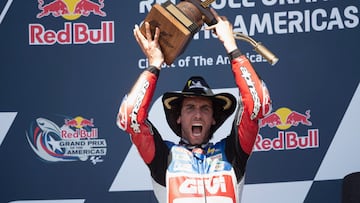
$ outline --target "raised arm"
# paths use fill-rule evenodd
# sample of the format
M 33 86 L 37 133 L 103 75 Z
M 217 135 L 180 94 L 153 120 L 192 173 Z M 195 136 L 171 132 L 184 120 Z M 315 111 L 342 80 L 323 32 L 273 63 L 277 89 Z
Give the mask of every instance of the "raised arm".
M 212 12 L 218 22 L 217 24 L 207 27 L 208 30 L 213 30 L 216 34 L 219 40 L 223 45 L 230 59 L 235 82 L 239 90 L 239 94 L 240 98 L 238 111 L 235 117 L 237 130 L 235 130 L 240 146 L 245 153 L 250 154 L 252 150 L 255 140 L 259 130 L 258 121 L 265 115 L 271 111 L 271 102 L 268 90 L 264 82 L 260 79 L 249 60 L 242 54 L 237 45 L 234 37 L 232 25 L 224 16 L 219 16 L 212 8 Z
M 134 36 L 140 47 L 149 61 L 149 67 L 141 73 L 131 90 L 124 98 L 121 104 L 117 118 L 117 125 L 123 130 L 127 132 L 131 135 L 131 139 L 137 148 L 143 160 L 148 164 L 153 160 L 156 152 L 155 147 L 155 143 L 153 134 L 154 130 L 149 121 L 147 121 L 148 115 L 148 110 L 150 106 L 156 86 L 157 81 L 161 67 L 164 61 L 164 57 L 159 45 L 158 42 L 160 31 L 157 27 L 154 36 L 151 35 L 149 23 L 145 22 L 146 30 L 145 37 L 140 31 L 138 26 L 136 25 L 133 31 L 134 32 Z

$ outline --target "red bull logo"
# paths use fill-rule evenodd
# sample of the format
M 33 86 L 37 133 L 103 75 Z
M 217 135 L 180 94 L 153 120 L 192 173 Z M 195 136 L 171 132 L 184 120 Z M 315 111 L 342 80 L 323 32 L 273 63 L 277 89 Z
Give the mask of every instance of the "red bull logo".
M 45 4 L 44 0 L 38 0 L 38 7 L 40 11 L 37 15 L 37 18 L 40 18 L 51 15 L 54 17 L 58 17 L 61 16 L 68 20 L 74 20 L 80 17 L 81 16 L 89 16 L 92 12 L 92 14 L 104 17 L 106 16 L 106 13 L 102 10 L 104 6 L 104 0 L 99 0 L 98 2 L 94 2 L 90 0 L 54 0 L 46 4 Z
M 93 2 L 89 0 L 80 0 L 76 5 L 74 12 L 74 14 L 84 15 L 85 16 L 89 16 L 90 13 L 104 17 L 106 14 L 105 12 L 101 10 L 104 6 L 103 0 L 99 0 L 98 4 Z
M 114 43 L 114 21 L 103 21 L 98 28 L 92 29 L 85 23 L 78 23 L 64 22 L 64 29 L 57 30 L 47 29 L 43 24 L 29 24 L 29 45 L 47 45 L 60 44 L 64 45 L 69 44 L 84 44 L 89 43 L 93 44 Z M 45 2 L 45 0 L 38 0 L 38 7 L 40 11 L 36 16 L 39 19 L 47 16 L 58 17 L 62 17 L 67 20 L 75 20 L 83 16 L 87 17 L 91 14 L 102 17 L 106 17 L 106 12 L 103 10 L 104 6 L 104 0 L 98 0 L 97 2 L 90 0 L 53 0 L 49 2 Z
M 74 131 L 62 130 L 61 133 L 61 138 L 64 139 L 83 138 L 98 138 L 98 130 L 97 128 L 93 128 L 94 124 L 93 119 L 87 119 L 80 116 L 70 119 L 66 119 L 64 120 L 64 124 L 65 126 L 75 128 L 75 130 Z M 84 128 L 88 128 L 92 129 L 90 131 Z
M 64 29 L 57 31 L 51 29 L 47 30 L 43 25 L 39 24 L 29 24 L 29 45 L 52 45 L 57 43 L 60 44 L 84 44 L 89 43 L 93 44 L 108 43 L 114 43 L 114 22 L 110 21 L 102 21 L 100 29 L 90 29 L 87 24 L 83 23 L 74 23 L 66 22 L 64 25 Z
M 77 129 L 73 132 L 69 132 L 64 130 L 61 131 L 61 138 L 64 139 L 71 139 L 94 138 L 98 138 L 98 130 L 97 128 L 93 128 L 89 131 L 82 129 Z
M 295 127 L 300 125 L 308 126 L 312 126 L 312 122 L 310 120 L 310 110 L 305 111 L 305 113 L 300 113 L 296 111 L 291 110 L 288 108 L 279 108 L 279 109 L 263 118 L 259 123 L 260 128 L 268 127 L 273 128 L 275 127 L 279 129 L 277 137 L 273 138 L 274 139 L 267 138 L 259 134 L 256 139 L 254 147 L 254 151 L 284 150 L 300 149 L 317 148 L 319 147 L 319 129 L 308 129 L 306 135 L 300 135 L 295 131 L 284 131 L 294 126 Z
M 288 150 L 299 149 L 318 148 L 319 146 L 319 130 L 317 129 L 312 129 L 308 130 L 307 135 L 301 135 L 303 136 L 298 135 L 298 133 L 293 131 L 289 132 L 279 131 L 277 137 L 273 139 L 265 138 L 261 135 L 258 135 L 256 139 L 254 147 L 254 151 L 258 151 L 281 150 Z
M 62 0 L 55 0 L 52 2 L 44 6 L 44 2 L 43 0 L 39 0 L 38 3 L 39 3 L 38 7 L 41 11 L 41 12 L 37 14 L 37 18 L 41 18 L 45 16 L 47 16 L 51 14 L 55 17 L 58 17 L 70 13 L 68 9 L 67 4 Z
M 286 125 L 298 126 L 299 122 L 300 123 L 304 125 L 310 126 L 313 124 L 308 120 L 310 117 L 310 110 L 308 110 L 304 113 L 306 114 L 302 114 L 295 111 L 291 112 L 287 117 L 286 121 Z
M 89 127 L 94 127 L 93 120 L 94 119 L 89 119 L 91 120 L 81 117 L 82 116 L 78 116 L 72 119 L 65 119 L 64 124 L 65 122 L 65 126 L 72 127 L 80 129 L 80 128 Z
M 308 126 L 311 126 L 312 124 L 310 120 L 310 110 L 308 110 L 303 114 L 296 111 L 293 111 L 287 108 L 281 108 L 276 111 L 272 113 L 271 113 L 262 119 L 261 119 L 259 123 L 259 127 L 262 128 L 267 126 L 271 128 L 276 127 L 281 130 L 285 130 L 291 127 L 292 126 L 297 126 L 300 124 Z
M 65 118 L 63 123 L 59 125 L 45 118 L 37 118 L 36 121 L 31 124 L 30 131 L 25 134 L 31 147 L 38 156 L 44 160 L 51 162 L 74 161 L 84 161 L 89 160 L 93 164 L 103 161 L 101 157 L 106 155 L 107 147 L 106 140 L 99 138 L 98 128 L 94 127 L 94 123 L 93 119 L 87 119 L 80 116 L 72 118 Z

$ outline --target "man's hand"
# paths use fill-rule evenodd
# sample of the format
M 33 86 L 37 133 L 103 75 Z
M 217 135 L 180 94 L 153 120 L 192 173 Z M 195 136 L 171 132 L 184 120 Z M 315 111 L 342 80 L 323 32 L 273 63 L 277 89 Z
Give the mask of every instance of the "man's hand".
M 133 31 L 134 35 L 135 38 L 142 50 L 145 55 L 148 59 L 149 63 L 149 67 L 151 65 L 157 67 L 159 70 L 164 61 L 164 56 L 161 50 L 160 46 L 158 42 L 160 34 L 160 30 L 157 26 L 155 32 L 154 37 L 152 36 L 150 28 L 150 24 L 147 22 L 145 22 L 145 28 L 146 32 L 145 36 L 142 34 L 137 24 L 135 27 Z
M 212 13 L 217 21 L 219 22 L 217 24 L 204 28 L 207 30 L 213 30 L 214 32 L 217 36 L 220 41 L 224 46 L 227 52 L 228 53 L 229 53 L 234 50 L 237 49 L 237 45 L 234 37 L 232 24 L 229 22 L 225 16 L 219 16 L 216 11 L 212 8 L 210 8 Z

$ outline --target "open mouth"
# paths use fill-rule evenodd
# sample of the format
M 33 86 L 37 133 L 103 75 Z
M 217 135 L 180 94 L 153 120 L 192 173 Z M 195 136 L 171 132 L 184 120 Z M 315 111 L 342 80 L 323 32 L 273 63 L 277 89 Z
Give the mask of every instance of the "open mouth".
M 198 124 L 194 124 L 193 126 L 192 124 L 192 134 L 195 136 L 200 136 L 202 131 L 202 125 Z

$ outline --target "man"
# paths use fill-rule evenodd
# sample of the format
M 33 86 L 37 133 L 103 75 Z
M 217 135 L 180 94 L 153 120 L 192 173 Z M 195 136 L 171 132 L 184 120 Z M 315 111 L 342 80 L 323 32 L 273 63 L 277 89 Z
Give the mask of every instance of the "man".
M 214 203 L 240 202 L 246 164 L 252 150 L 259 129 L 258 121 L 271 110 L 270 98 L 266 86 L 257 75 L 249 61 L 239 50 L 233 35 L 232 26 L 224 17 L 220 17 L 213 9 L 212 12 L 219 23 L 205 28 L 214 31 L 223 45 L 230 59 L 235 82 L 240 94 L 239 105 L 229 136 L 214 144 L 210 142 L 213 134 L 235 110 L 237 105 L 235 97 L 228 93 L 214 94 L 204 79 L 198 76 L 191 77 L 186 83 L 181 93 L 177 92 L 168 92 L 164 94 L 162 99 L 167 121 L 170 127 L 181 140 L 177 144 L 163 140 L 159 133 L 147 118 L 148 111 L 164 59 L 163 54 L 158 43 L 160 31 L 157 27 L 154 36 L 151 35 L 150 26 L 146 23 L 146 33 L 144 37 L 136 25 L 134 29 L 134 35 L 143 52 L 148 57 L 149 67 L 139 77 L 129 94 L 125 97 L 120 107 L 117 122 L 119 127 L 129 133 L 142 158 L 149 168 L 153 181 L 155 195 L 160 202 L 188 202 L 195 203 L 199 202 Z

